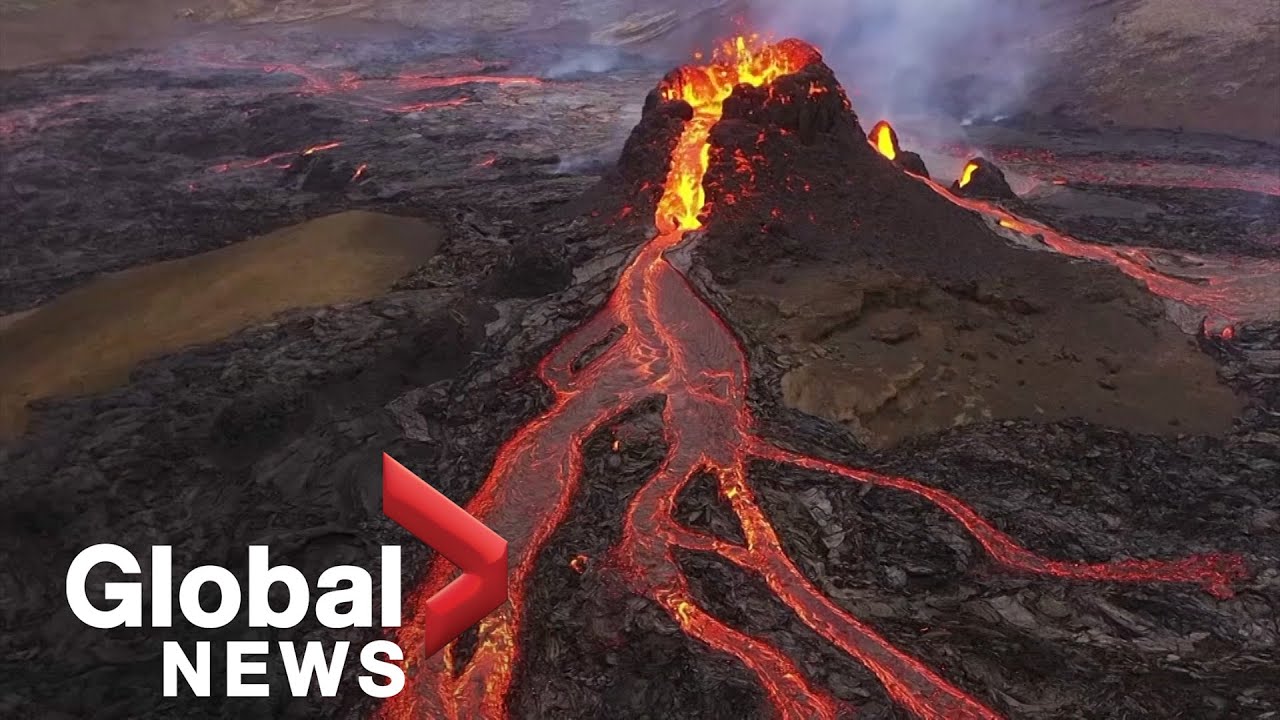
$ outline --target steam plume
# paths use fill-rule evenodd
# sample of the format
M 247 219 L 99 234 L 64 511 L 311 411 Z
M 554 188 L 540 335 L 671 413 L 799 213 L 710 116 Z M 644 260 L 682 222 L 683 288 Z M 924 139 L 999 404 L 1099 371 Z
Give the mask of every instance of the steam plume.
M 815 43 L 851 93 L 861 114 L 871 117 L 893 117 L 913 113 L 946 114 L 961 121 L 1016 112 L 1038 68 L 1037 39 L 1049 25 L 1043 3 L 1020 0 L 881 0 L 873 3 L 854 0 L 754 0 L 751 13 L 752 23 L 776 37 L 797 36 Z

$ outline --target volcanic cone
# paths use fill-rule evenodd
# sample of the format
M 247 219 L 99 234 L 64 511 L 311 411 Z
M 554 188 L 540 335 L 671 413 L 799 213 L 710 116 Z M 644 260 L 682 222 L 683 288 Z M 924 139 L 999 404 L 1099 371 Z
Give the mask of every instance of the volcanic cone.
M 971 160 L 963 168 L 961 176 L 951 185 L 951 191 L 956 194 L 965 197 L 999 200 L 1000 199 L 1014 199 L 1016 195 L 1011 188 L 1002 170 L 997 166 L 984 158 L 979 157 Z

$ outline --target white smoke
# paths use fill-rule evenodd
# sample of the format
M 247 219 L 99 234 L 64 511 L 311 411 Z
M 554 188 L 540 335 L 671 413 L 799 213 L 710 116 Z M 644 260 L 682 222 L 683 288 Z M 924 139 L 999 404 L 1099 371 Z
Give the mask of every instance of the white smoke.
M 860 116 L 870 121 L 913 114 L 944 115 L 960 121 L 988 119 L 1017 112 L 1041 66 L 1044 53 L 1036 49 L 1051 21 L 1043 3 L 1035 0 L 881 0 L 872 3 L 855 0 L 752 0 L 751 23 L 774 38 L 795 36 L 815 44 L 848 91 Z
M 561 79 L 584 75 L 604 73 L 616 70 L 624 66 L 628 60 L 618 48 L 594 46 L 596 47 L 580 48 L 564 51 L 540 76 L 549 79 Z

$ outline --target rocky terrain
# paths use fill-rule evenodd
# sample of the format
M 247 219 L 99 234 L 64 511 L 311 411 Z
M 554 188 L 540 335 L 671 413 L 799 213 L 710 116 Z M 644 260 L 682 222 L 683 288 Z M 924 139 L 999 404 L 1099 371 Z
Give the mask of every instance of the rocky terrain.
M 948 39 L 967 51 L 937 68 L 940 84 L 962 87 L 1006 61 L 1007 56 L 981 44 L 993 41 L 1034 48 L 1035 66 L 1028 66 L 1024 109 L 1033 114 L 1089 124 L 1199 131 L 1270 141 L 1280 135 L 1280 46 L 1274 41 L 1280 29 L 1280 12 L 1269 0 L 1101 0 L 1085 3 L 1068 0 L 1047 0 L 1034 6 L 990 0 L 988 11 L 995 16 L 1022 17 L 1023 25 L 1006 30 L 1002 22 L 988 22 L 991 32 L 968 44 L 962 36 Z M 1 3 L 0 67 L 13 67 L 134 48 L 156 48 L 209 27 L 266 28 L 305 24 L 347 27 L 408 28 L 409 35 L 428 31 L 497 32 L 547 28 L 572 41 L 635 48 L 672 63 L 724 28 L 727 18 L 748 16 L 760 28 L 783 34 L 803 33 L 816 27 L 864 25 L 878 21 L 883 9 L 812 0 L 785 4 L 772 0 L 717 0 L 692 4 L 640 4 L 618 0 L 588 3 L 577 0 L 513 0 L 485 5 L 395 0 L 294 0 L 270 3 L 259 0 L 137 0 L 110 10 L 86 0 L 6 0 Z M 778 9 L 790 6 L 806 18 L 799 23 Z M 982 22 L 964 24 L 964 28 L 982 30 Z
M 660 183 L 665 153 L 640 105 L 665 67 L 636 56 L 591 64 L 595 49 L 513 35 L 428 34 L 363 42 L 302 26 L 229 44 L 221 38 L 6 72 L 3 82 L 0 282 L 0 396 L 23 410 L 0 446 L 3 715 L 42 717 L 366 716 L 372 707 L 358 697 L 215 700 L 159 697 L 161 639 L 342 639 L 315 624 L 270 634 L 246 628 L 86 631 L 63 602 L 64 570 L 76 552 L 94 542 L 175 545 L 175 574 L 207 562 L 243 571 L 245 545 L 262 544 L 310 574 L 343 561 L 372 567 L 380 543 L 406 545 L 405 587 L 415 583 L 430 554 L 381 514 L 379 456 L 386 451 L 459 503 L 475 493 L 503 440 L 550 402 L 529 367 L 604 302 L 623 264 L 652 233 L 652 185 Z M 1088 181 L 1025 195 L 1007 208 L 1105 248 L 1138 246 L 1227 257 L 1193 287 L 1261 290 L 1222 306 L 1251 310 L 1200 331 L 1204 311 L 1161 298 L 1118 262 L 1075 260 L 1002 230 L 992 217 L 960 208 L 875 154 L 859 134 L 868 123 L 825 101 L 775 115 L 758 95 L 742 92 L 727 108 L 707 182 L 712 219 L 676 261 L 749 349 L 751 407 L 765 438 L 818 456 L 909 478 L 951 492 L 1036 553 L 1084 562 L 1239 552 L 1251 572 L 1225 600 L 1192 585 L 1082 582 L 1006 572 L 937 506 L 908 494 L 761 460 L 748 478 L 790 557 L 826 596 L 1007 717 L 1263 717 L 1280 709 L 1271 671 L 1280 632 L 1280 509 L 1273 487 L 1280 461 L 1280 313 L 1274 310 L 1275 197 L 1253 190 Z M 769 706 L 750 672 L 685 635 L 661 608 L 621 584 L 607 563 L 625 507 L 664 457 L 660 399 L 647 399 L 585 441 L 583 487 L 537 563 L 509 708 L 514 717 L 769 717 Z M 908 717 L 864 667 L 820 639 L 753 576 L 711 554 L 687 553 L 679 558 L 700 604 L 738 628 L 784 649 L 811 681 L 866 717 Z M 1276 150 L 1240 141 L 1090 133 L 1028 124 L 972 129 L 983 145 L 1035 149 L 1121 167 L 1141 153 L 1160 178 L 1185 166 L 1265 170 Z M 122 362 L 74 342 L 146 307 L 185 330 L 183 283 L 210 284 L 208 268 L 232 280 L 249 268 L 291 292 L 212 294 L 217 326 L 204 334 L 140 333 Z M 743 532 L 712 482 L 691 482 L 675 511 L 684 524 L 733 540 Z M 26 382 L 47 356 L 32 346 L 74 357 L 88 385 Z M 378 212 L 359 231 L 320 233 L 314 218 Z M 1239 267 L 1260 268 L 1254 285 L 1222 284 Z M 1044 163 L 996 160 L 1033 177 Z M 233 271 L 216 271 L 228 251 L 243 249 Z

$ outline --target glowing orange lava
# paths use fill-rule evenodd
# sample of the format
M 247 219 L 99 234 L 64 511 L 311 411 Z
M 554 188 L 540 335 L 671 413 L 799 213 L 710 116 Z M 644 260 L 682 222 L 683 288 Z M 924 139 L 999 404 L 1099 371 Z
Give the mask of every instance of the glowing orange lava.
M 460 106 L 469 102 L 466 97 L 435 101 L 427 101 L 395 106 L 387 109 L 390 112 L 408 114 L 422 112 L 427 110 Z
M 886 121 L 881 121 L 872 128 L 870 136 L 873 145 L 880 154 L 891 160 L 895 160 L 897 156 L 898 150 L 894 131 L 890 124 Z
M 396 639 L 406 653 L 407 689 L 378 708 L 385 720 L 503 718 L 518 650 L 527 587 L 539 553 L 568 513 L 583 474 L 583 442 L 642 399 L 662 394 L 666 458 L 626 508 L 622 538 L 598 566 L 638 594 L 658 603 L 686 634 L 733 658 L 755 674 L 777 714 L 785 720 L 834 719 L 847 708 L 811 682 L 784 650 L 732 627 L 701 608 L 672 552 L 679 548 L 714 553 L 759 578 L 807 627 L 864 665 L 880 680 L 893 700 L 919 717 L 940 720 L 998 717 L 996 713 L 890 643 L 822 593 L 789 558 L 748 483 L 747 465 L 752 459 L 790 464 L 924 497 L 953 517 L 996 562 L 1014 570 L 1066 578 L 1137 582 L 1156 581 L 1198 583 L 1217 596 L 1230 595 L 1230 582 L 1244 574 L 1239 558 L 1211 555 L 1172 561 L 1132 560 L 1094 564 L 1049 560 L 1026 550 L 953 496 L 913 481 L 845 467 L 778 447 L 755 435 L 747 400 L 748 370 L 745 352 L 730 329 L 663 254 L 680 243 L 686 230 L 699 227 L 708 134 L 735 82 L 767 83 L 819 58 L 815 50 L 794 40 L 754 51 L 740 39 L 705 67 L 682 69 L 663 95 L 687 101 L 696 109 L 676 147 L 656 216 L 659 234 L 636 252 L 603 309 L 566 337 L 537 365 L 537 375 L 553 392 L 552 406 L 517 431 L 499 450 L 491 471 L 467 509 L 508 540 L 511 563 L 509 603 L 479 624 L 477 647 L 465 664 L 453 645 L 432 658 L 421 657 L 419 604 L 451 580 L 456 570 L 437 557 L 407 602 L 408 616 Z M 694 475 L 710 471 L 741 525 L 746 542 L 737 544 L 685 527 L 672 516 L 678 494 Z M 587 363 L 577 361 L 600 346 L 620 325 L 626 331 Z
M 935 192 L 957 205 L 992 219 L 1001 227 L 1038 240 L 1051 250 L 1067 256 L 1106 263 L 1139 282 L 1154 294 L 1205 311 L 1205 329 L 1220 329 L 1234 322 L 1256 316 L 1274 317 L 1280 309 L 1275 300 L 1275 278 L 1280 272 L 1280 266 L 1273 260 L 1263 259 L 1233 260 L 1230 272 L 1201 278 L 1162 271 L 1156 251 L 1137 247 L 1101 245 L 1083 241 L 1038 222 L 1018 216 L 994 203 L 957 196 L 938 184 L 925 178 L 917 178 Z M 1198 262 L 1196 256 L 1184 253 L 1180 256 L 1187 262 Z
M 1270 258 L 1206 257 L 1180 251 L 1170 263 L 1170 254 L 1158 249 L 1086 242 L 1038 222 L 1017 215 L 995 203 L 959 196 L 933 181 L 907 173 L 945 199 L 968 210 L 984 215 L 1004 228 L 1035 239 L 1059 254 L 1110 264 L 1157 295 L 1205 311 L 1204 330 L 1217 333 L 1230 324 L 1280 314 L 1280 293 L 1276 292 L 1280 263 Z M 1052 183 L 1062 185 L 1074 182 L 1201 188 L 1225 188 L 1280 195 L 1280 184 L 1275 177 L 1215 169 L 1171 165 L 1155 175 L 1152 163 L 1119 163 L 1096 162 L 1086 167 L 1106 166 L 1106 173 L 1083 172 L 1073 179 L 1057 178 Z M 1000 148 L 1001 161 L 1047 167 L 1058 161 L 1076 165 L 1086 162 L 1079 159 L 1061 160 L 1049 151 L 1017 151 Z M 971 159 L 957 184 L 962 188 L 969 182 L 975 161 Z M 1210 177 L 1190 178 L 1191 170 L 1214 172 Z M 1148 171 L 1146 175 L 1119 172 L 1124 168 Z M 953 145 L 948 152 L 969 152 L 968 148 Z M 1202 268 L 1203 272 L 1188 272 L 1188 268 Z M 1060 171 L 1072 165 L 1054 167 Z
M 342 141 L 331 141 L 311 146 L 300 150 L 294 150 L 275 153 L 262 158 L 227 162 L 210 167 L 207 171 L 214 173 L 223 173 L 235 170 L 242 170 L 270 165 L 279 168 L 288 168 L 291 162 L 276 162 L 288 158 L 293 158 L 299 155 L 310 156 L 342 146 Z
M 706 201 L 701 180 L 708 166 L 710 146 L 707 141 L 711 128 L 719 119 L 723 102 L 738 84 L 764 86 L 781 76 L 798 70 L 819 57 L 812 47 L 794 40 L 765 46 L 757 51 L 747 38 L 739 37 L 721 48 L 710 66 L 682 66 L 661 91 L 665 100 L 684 100 L 693 108 L 694 117 L 686 126 L 673 153 L 670 169 L 658 207 L 656 221 L 659 231 L 664 234 L 679 230 L 690 230 L 702 227 L 698 215 Z
M 1273 169 L 1253 169 L 1246 167 L 1205 165 L 1169 160 L 1121 160 L 1090 156 L 1061 155 L 1050 150 L 995 146 L 983 148 L 983 153 L 1002 167 L 1017 174 L 1070 183 L 1172 187 L 1204 189 L 1231 189 L 1280 196 L 1280 175 Z M 974 148 L 967 144 L 952 143 L 939 146 L 937 150 L 945 154 L 962 157 L 972 156 Z
M 960 188 L 967 186 L 970 182 L 974 173 L 980 168 L 976 161 L 971 160 L 965 165 L 958 183 Z
M 303 150 L 301 154 L 305 156 L 313 155 L 320 152 L 338 147 L 342 144 L 340 141 L 334 141 L 309 147 Z

